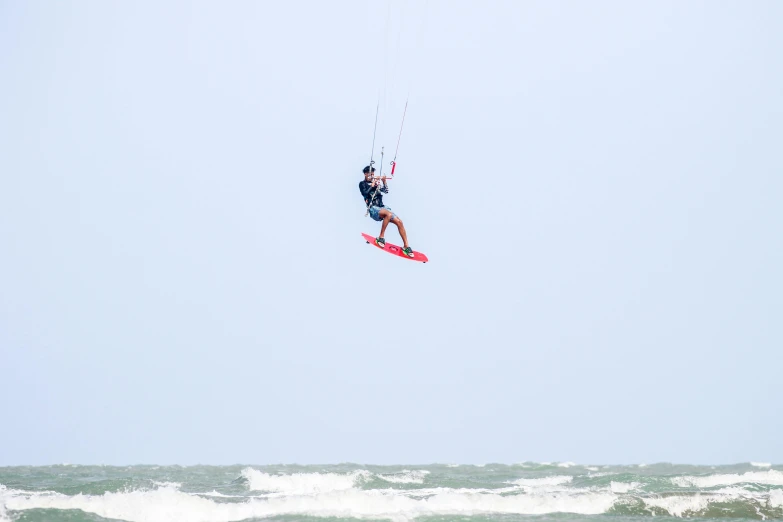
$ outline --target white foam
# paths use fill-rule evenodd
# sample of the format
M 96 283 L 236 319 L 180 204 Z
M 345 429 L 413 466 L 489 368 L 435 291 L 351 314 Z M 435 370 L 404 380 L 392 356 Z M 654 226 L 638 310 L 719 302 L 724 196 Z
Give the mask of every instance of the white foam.
M 738 498 L 759 498 L 764 495 L 756 492 L 753 492 L 743 488 L 743 487 L 732 486 L 730 487 L 722 488 L 711 493 L 715 495 L 721 495 L 725 497 Z
M 433 488 L 419 488 L 402 491 L 395 491 L 391 489 L 385 490 L 377 490 L 389 495 L 397 494 L 416 499 L 424 499 L 438 495 L 454 493 L 469 494 L 492 494 L 499 495 L 503 493 L 510 493 L 519 492 L 519 487 L 514 487 L 495 489 L 484 488 L 470 489 L 463 488 L 457 489 L 442 487 L 437 487 Z
M 135 491 L 118 493 L 108 492 L 101 496 L 81 495 L 70 496 L 49 492 L 42 494 L 18 492 L 6 501 L 7 508 L 13 510 L 45 509 L 80 510 L 106 518 L 138 522 L 146 521 L 155 522 L 171 522 L 178 520 L 193 522 L 208 522 L 212 519 L 228 522 L 242 519 L 236 516 L 215 517 L 220 507 L 211 500 L 189 495 L 170 488 L 160 488 L 148 491 Z
M 769 497 L 767 502 L 770 508 L 774 508 L 779 507 L 783 508 L 783 490 L 779 489 L 775 489 L 770 491 Z
M 412 510 L 401 513 L 406 520 L 419 516 L 457 515 L 466 516 L 481 514 L 543 514 L 559 512 L 583 514 L 601 514 L 609 510 L 614 504 L 616 497 L 612 495 L 596 493 L 573 495 L 538 495 L 532 494 L 503 496 L 496 494 L 481 494 L 463 490 L 439 494 L 422 501 L 417 505 L 411 506 Z
M 689 476 L 675 477 L 671 479 L 672 483 L 681 487 L 695 487 L 704 488 L 745 483 L 751 483 L 769 485 L 783 485 L 783 472 L 772 470 L 764 472 L 749 472 L 742 474 L 723 474 L 703 476 Z
M 309 494 L 333 491 L 349 490 L 355 487 L 358 481 L 369 478 L 371 474 L 367 471 L 362 470 L 344 474 L 332 473 L 297 473 L 289 475 L 272 475 L 250 468 L 246 468 L 240 473 L 248 482 L 249 490 L 275 492 L 290 494 Z
M 707 497 L 699 494 L 692 496 L 674 496 L 642 499 L 646 505 L 660 508 L 666 510 L 670 515 L 679 517 L 696 515 L 707 509 L 710 503 L 724 503 L 742 499 L 746 501 L 750 500 L 754 501 L 754 505 L 767 505 L 771 508 L 783 507 L 783 489 L 774 489 L 768 492 L 754 491 L 739 487 L 726 487 L 712 492 Z M 765 518 L 756 506 L 757 512 L 761 518 Z
M 182 483 L 172 482 L 161 481 L 163 482 L 156 481 L 152 481 L 153 485 L 160 487 L 167 487 L 175 489 L 179 489 L 182 487 Z
M 377 475 L 379 478 L 387 482 L 399 484 L 423 484 L 426 476 L 431 472 L 424 470 L 404 470 L 400 472 L 392 474 L 383 474 Z
M 569 468 L 578 465 L 572 462 L 564 462 L 562 463 L 558 463 L 557 466 L 563 468 Z
M 770 508 L 783 507 L 783 490 L 777 489 L 766 492 L 752 491 L 739 487 L 729 487 L 711 492 L 707 497 L 697 494 L 693 496 L 675 496 L 651 498 L 642 498 L 643 502 L 648 506 L 661 508 L 667 511 L 670 515 L 679 517 L 697 515 L 704 512 L 708 507 L 710 503 L 724 503 L 742 499 L 746 501 L 753 500 L 756 506 L 767 504 Z M 765 518 L 756 507 L 757 512 L 761 518 Z
M 549 477 L 545 477 L 529 479 L 518 479 L 509 483 L 524 487 L 535 488 L 563 485 L 573 481 L 573 476 L 550 476 Z
M 598 469 L 597 467 L 591 467 L 589 466 L 585 468 L 586 470 L 595 472 L 599 470 Z
M 698 513 L 703 511 L 708 507 L 709 503 L 708 499 L 697 494 L 693 496 L 672 496 L 653 498 L 642 498 L 642 500 L 647 506 L 660 508 L 666 511 L 673 516 L 682 517 L 687 513 Z
M 5 500 L 5 493 L 7 490 L 6 486 L 0 484 L 0 522 L 12 522 L 7 512 Z
M 611 481 L 610 485 L 610 489 L 612 493 L 619 494 L 623 494 L 639 488 L 641 484 L 637 482 L 625 483 L 627 482 L 619 482 Z
M 457 490 L 442 488 L 431 497 L 419 499 L 409 497 L 406 490 L 334 490 L 323 493 L 263 499 L 253 499 L 240 503 L 217 502 L 197 495 L 187 494 L 173 488 L 159 488 L 154 490 L 107 493 L 100 496 L 82 495 L 69 496 L 56 493 L 45 494 L 25 492 L 16 492 L 7 499 L 7 508 L 13 510 L 45 509 L 80 510 L 106 518 L 136 522 L 228 522 L 285 515 L 374 519 L 382 518 L 400 522 L 406 522 L 422 516 L 469 516 L 479 514 L 543 514 L 560 512 L 582 514 L 600 514 L 610 510 L 617 497 L 608 493 L 546 494 L 526 494 L 503 496 L 492 493 L 480 493 L 475 490 Z
M 245 496 L 233 495 L 229 495 L 223 494 L 214 490 L 211 492 L 203 492 L 197 493 L 197 495 L 202 496 L 210 497 L 225 498 L 246 498 Z
M 769 468 L 773 465 L 771 463 L 751 462 L 750 461 L 750 465 L 754 467 L 765 468 Z

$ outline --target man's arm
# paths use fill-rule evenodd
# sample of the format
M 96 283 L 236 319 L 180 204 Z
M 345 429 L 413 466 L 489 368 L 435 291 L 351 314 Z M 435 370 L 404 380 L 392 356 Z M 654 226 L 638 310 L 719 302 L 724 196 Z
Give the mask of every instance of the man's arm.
M 374 184 L 367 183 L 366 181 L 361 181 L 359 187 L 360 187 L 360 191 L 364 199 L 366 205 L 370 205 L 371 201 L 373 197 L 375 188 L 374 189 Z
M 360 191 L 364 199 L 366 204 L 370 204 L 372 199 L 375 194 L 376 190 L 384 194 L 388 194 L 389 190 L 384 179 L 383 181 L 383 185 L 379 187 L 379 183 L 376 179 L 372 183 L 368 183 L 365 181 L 360 182 Z
M 370 196 L 371 193 L 373 189 L 371 185 L 365 181 L 361 181 L 359 185 L 360 191 L 364 199 L 367 200 Z

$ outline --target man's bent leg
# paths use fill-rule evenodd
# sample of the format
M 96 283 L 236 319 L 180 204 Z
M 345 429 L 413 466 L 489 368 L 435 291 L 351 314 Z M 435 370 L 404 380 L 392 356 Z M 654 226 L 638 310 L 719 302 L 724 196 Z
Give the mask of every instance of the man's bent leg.
M 390 221 L 395 224 L 398 228 L 399 233 L 403 241 L 403 248 L 407 248 L 409 247 L 408 243 L 407 234 L 404 226 L 402 220 L 396 216 Z M 384 220 L 384 229 L 386 224 L 387 220 Z M 383 235 L 383 230 L 382 233 Z
M 389 222 L 392 218 L 393 213 L 386 209 L 381 209 L 378 216 L 382 218 L 382 225 L 379 237 L 384 239 L 385 232 Z

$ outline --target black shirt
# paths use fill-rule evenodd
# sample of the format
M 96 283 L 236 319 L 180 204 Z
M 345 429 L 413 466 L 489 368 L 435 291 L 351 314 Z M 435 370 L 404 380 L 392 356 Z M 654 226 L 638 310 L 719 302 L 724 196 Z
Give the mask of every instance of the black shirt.
M 377 187 L 373 187 L 371 182 L 364 180 L 359 183 L 360 191 L 365 201 L 365 205 L 368 207 L 373 206 L 383 207 L 382 194 L 388 194 L 389 190 L 387 186 L 383 185 L 376 191 Z M 372 204 L 370 204 L 370 198 L 372 198 Z

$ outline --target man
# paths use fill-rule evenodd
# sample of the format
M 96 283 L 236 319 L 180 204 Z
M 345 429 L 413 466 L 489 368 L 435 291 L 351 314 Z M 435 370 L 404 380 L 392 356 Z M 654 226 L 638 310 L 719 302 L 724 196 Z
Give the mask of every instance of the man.
M 403 241 L 403 253 L 410 257 L 414 257 L 414 253 L 412 249 L 408 244 L 407 235 L 402 220 L 392 212 L 390 207 L 383 206 L 382 194 L 388 194 L 388 188 L 385 178 L 379 181 L 373 178 L 376 168 L 368 166 L 363 169 L 365 179 L 359 183 L 360 191 L 364 199 L 370 215 L 374 220 L 382 222 L 380 234 L 375 240 L 376 244 L 382 248 L 386 246 L 384 237 L 387 226 L 389 222 L 394 223 L 397 227 L 400 235 Z

